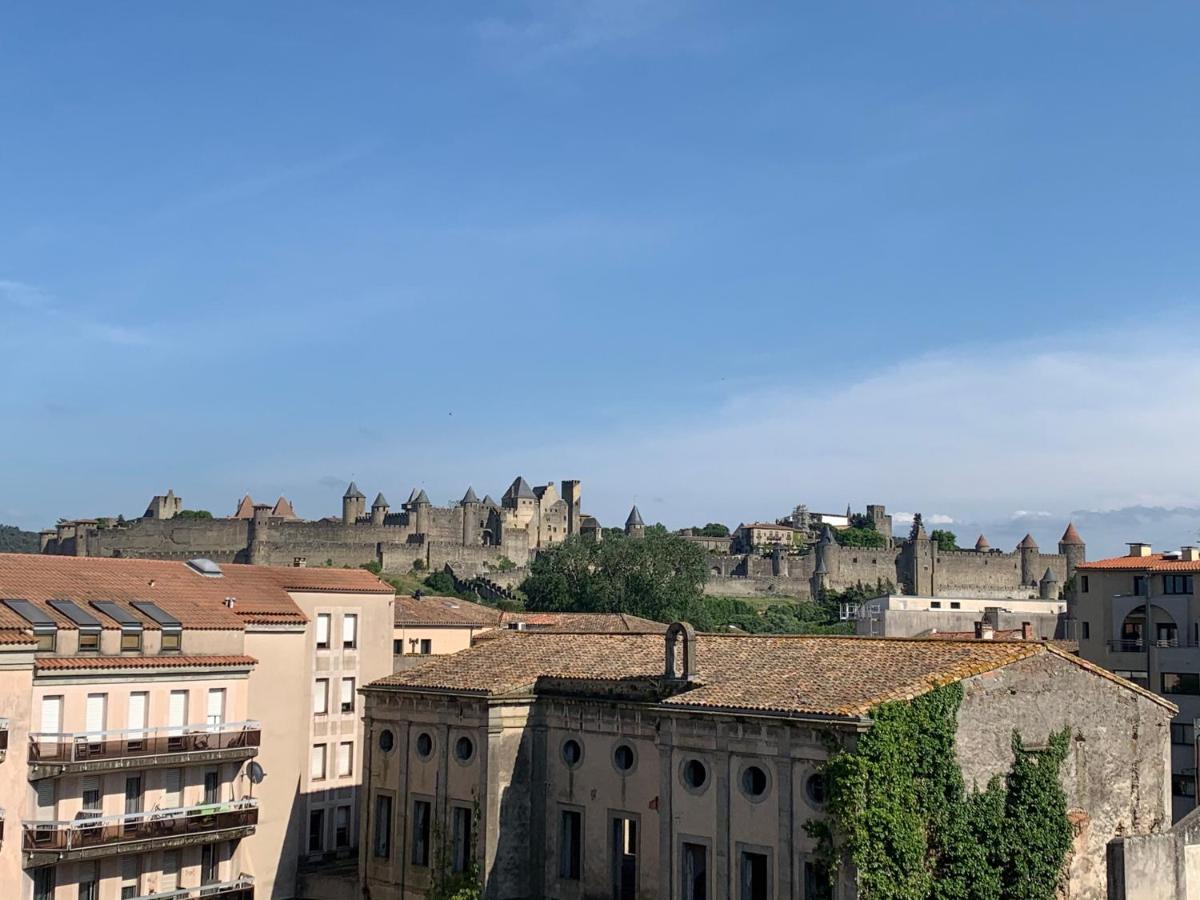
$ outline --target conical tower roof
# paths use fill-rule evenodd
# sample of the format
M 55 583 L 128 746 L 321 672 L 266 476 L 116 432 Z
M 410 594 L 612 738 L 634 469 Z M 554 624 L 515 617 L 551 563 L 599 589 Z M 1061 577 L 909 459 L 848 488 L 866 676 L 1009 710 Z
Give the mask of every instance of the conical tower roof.
M 980 534 L 975 544 L 975 551 L 987 551 L 991 549 L 990 544 L 984 535 Z
M 833 530 L 830 525 L 826 524 L 822 531 L 821 537 L 819 542 L 827 545 L 835 543 L 835 538 Z
M 1028 533 L 1017 546 L 1017 549 L 1031 549 L 1035 550 L 1039 547 L 1034 539 L 1033 539 L 1031 534 Z
M 640 513 L 636 505 L 634 505 L 626 521 L 626 527 L 636 526 L 640 526 L 644 527 L 644 522 Z
M 482 500 L 482 505 L 487 507 L 491 507 L 495 508 L 497 505 L 493 498 L 489 495 L 485 495 L 483 502 Z
M 479 503 L 478 497 L 471 486 L 469 486 L 466 493 L 461 500 L 462 505 Z
M 1068 525 L 1063 535 L 1058 543 L 1066 545 L 1082 545 L 1085 543 L 1071 521 Z
M 814 575 L 828 575 L 828 570 L 826 564 L 825 559 L 823 554 L 818 554 L 817 561 L 814 570 Z
M 425 491 L 422 488 L 417 494 L 412 503 L 420 505 L 430 505 L 430 501 Z
M 536 499 L 536 496 L 528 483 L 522 476 L 518 476 L 505 493 L 504 499 Z
M 1042 583 L 1057 583 L 1057 579 L 1050 566 L 1048 567 L 1041 580 Z
M 239 503 L 233 517 L 236 519 L 248 519 L 253 518 L 254 510 L 254 502 L 249 494 L 246 494 Z
M 383 492 L 379 492 L 372 505 L 372 508 L 388 508 L 390 505 L 382 493 Z
M 278 499 L 272 510 L 272 516 L 287 519 L 292 519 L 296 518 L 296 514 L 292 505 L 286 497 L 281 495 Z
M 406 501 L 409 505 L 415 502 L 418 494 L 418 489 L 414 487 L 410 493 L 408 500 Z
M 342 499 L 365 499 L 365 495 L 361 493 L 355 482 L 351 481 Z

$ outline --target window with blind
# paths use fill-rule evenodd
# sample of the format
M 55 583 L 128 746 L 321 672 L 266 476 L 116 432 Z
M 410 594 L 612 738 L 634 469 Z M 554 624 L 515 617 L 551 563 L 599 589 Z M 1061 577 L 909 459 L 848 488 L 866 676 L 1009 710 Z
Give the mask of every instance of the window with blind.
M 171 735 L 180 735 L 183 731 L 183 726 L 187 725 L 188 709 L 188 691 L 171 691 L 169 696 L 168 715 L 168 723 Z
M 145 737 L 143 730 L 147 726 L 148 704 L 148 692 L 134 692 L 129 695 L 128 699 L 126 728 L 131 731 L 128 739 L 135 740 Z
M 340 776 L 349 776 L 353 774 L 353 742 L 342 742 L 338 744 L 337 767 L 337 774 Z
M 326 715 L 328 712 L 329 690 L 329 679 L 316 679 L 313 688 L 313 712 L 317 715 Z
M 316 631 L 316 645 L 318 649 L 327 649 L 330 645 L 330 635 L 331 615 L 327 613 L 317 614 Z
M 357 624 L 358 616 L 355 614 L 344 614 L 342 622 L 342 645 L 344 649 L 354 649 L 357 645 Z
M 327 748 L 325 744 L 312 745 L 310 760 L 310 778 L 313 780 L 322 780 L 326 778 L 327 758 Z
M 212 725 L 219 725 L 225 721 L 225 714 L 226 692 L 225 688 L 213 688 L 208 690 L 207 701 L 207 724 Z
M 340 706 L 342 713 L 349 713 L 354 711 L 355 701 L 355 678 L 342 678 L 341 683 Z

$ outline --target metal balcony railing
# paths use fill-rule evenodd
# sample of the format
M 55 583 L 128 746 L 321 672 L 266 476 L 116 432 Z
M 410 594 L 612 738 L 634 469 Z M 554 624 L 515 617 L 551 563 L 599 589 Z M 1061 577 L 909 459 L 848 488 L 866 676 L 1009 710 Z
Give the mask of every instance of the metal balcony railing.
M 8 718 L 0 718 L 0 755 L 8 750 L 10 723 Z
M 252 827 L 257 824 L 258 812 L 257 799 L 242 800 L 158 810 L 114 816 L 82 817 L 67 821 L 27 821 L 23 823 L 23 849 L 29 852 L 63 852 L 102 846 L 113 846 L 132 842 L 149 841 L 215 832 L 230 829 Z
M 205 725 L 194 725 L 72 733 L 33 733 L 29 735 L 30 747 L 28 760 L 31 765 L 75 763 L 136 757 L 237 749 L 258 748 L 261 738 L 261 725 L 256 720 Z
M 203 900 L 203 898 L 219 898 L 219 900 L 254 900 L 254 877 L 242 874 L 238 879 L 228 882 L 216 883 L 139 896 L 133 900 Z
M 1108 649 L 1113 652 L 1138 652 L 1143 653 L 1147 650 L 1144 642 L 1136 639 L 1128 640 L 1111 640 L 1107 642 Z M 1164 639 L 1151 642 L 1155 648 L 1194 648 L 1200 646 L 1197 642 L 1177 639 Z

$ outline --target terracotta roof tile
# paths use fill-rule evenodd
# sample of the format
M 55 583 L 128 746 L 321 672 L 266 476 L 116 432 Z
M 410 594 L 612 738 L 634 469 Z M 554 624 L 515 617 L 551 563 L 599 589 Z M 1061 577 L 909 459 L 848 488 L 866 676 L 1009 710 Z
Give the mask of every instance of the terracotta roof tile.
M 1076 528 L 1071 521 L 1060 539 L 1060 543 L 1066 545 L 1082 545 L 1084 542 Z
M 501 626 L 507 628 L 523 622 L 530 630 L 585 633 L 645 633 L 664 634 L 668 625 L 625 613 L 579 613 L 557 612 L 503 612 L 500 622 Z
M 123 668 L 186 668 L 245 667 L 257 665 L 258 660 L 249 656 L 216 655 L 168 656 L 102 656 L 93 655 L 80 657 L 40 657 L 34 662 L 37 671 L 60 670 L 116 669 Z
M 946 641 L 828 636 L 745 636 L 699 635 L 696 640 L 697 680 L 692 687 L 663 701 L 669 706 L 689 706 L 857 717 L 886 700 L 911 698 L 941 685 L 986 672 L 1048 650 L 1041 642 Z M 373 688 L 418 690 L 429 689 L 490 695 L 528 689 L 541 678 L 600 680 L 660 677 L 663 663 L 663 638 L 659 635 L 505 632 L 462 653 L 438 658 L 374 683 Z
M 1128 555 L 1086 562 L 1076 566 L 1076 570 L 1095 570 L 1153 572 L 1200 572 L 1200 561 L 1172 560 L 1165 560 L 1162 553 L 1141 557 Z
M 396 626 L 444 626 L 478 627 L 499 625 L 501 612 L 494 608 L 453 597 L 437 596 L 423 596 L 419 599 L 409 596 L 397 595 L 395 599 L 394 619 Z

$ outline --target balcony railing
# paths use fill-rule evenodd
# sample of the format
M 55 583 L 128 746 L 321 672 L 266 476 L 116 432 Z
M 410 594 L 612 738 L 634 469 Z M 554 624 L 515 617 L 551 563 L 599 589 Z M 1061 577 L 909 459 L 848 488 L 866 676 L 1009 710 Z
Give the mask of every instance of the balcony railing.
M 206 898 L 219 898 L 219 900 L 254 900 L 254 877 L 243 875 L 233 881 L 210 884 L 139 896 L 133 900 L 206 900 Z
M 1107 642 L 1109 650 L 1113 652 L 1133 652 L 1144 653 L 1147 649 L 1143 641 L 1135 639 L 1127 640 L 1111 640 Z M 1154 648 L 1194 648 L 1200 646 L 1199 642 L 1175 639 L 1163 639 L 1150 642 Z
M 28 852 L 50 852 L 61 853 L 95 847 L 114 847 L 134 842 L 153 841 L 253 827 L 257 824 L 258 808 L 256 799 L 243 800 L 101 817 L 83 817 L 67 821 L 27 821 L 23 823 L 23 849 Z
M 73 733 L 30 733 L 29 764 L 34 765 L 78 763 L 160 755 L 171 755 L 239 749 L 257 749 L 261 739 L 261 725 L 256 720 L 205 725 L 194 725 Z
M 10 723 L 8 718 L 0 718 L 0 759 L 2 759 L 8 748 L 9 738 Z

